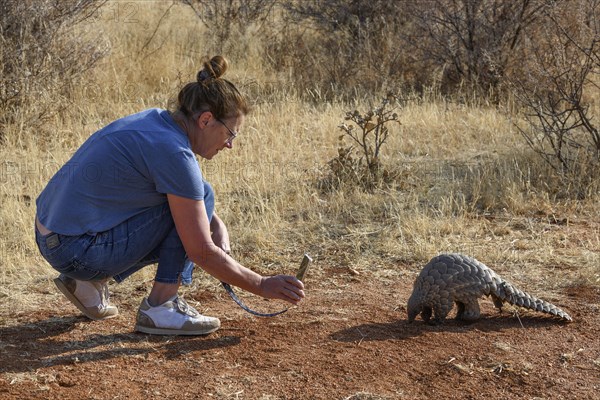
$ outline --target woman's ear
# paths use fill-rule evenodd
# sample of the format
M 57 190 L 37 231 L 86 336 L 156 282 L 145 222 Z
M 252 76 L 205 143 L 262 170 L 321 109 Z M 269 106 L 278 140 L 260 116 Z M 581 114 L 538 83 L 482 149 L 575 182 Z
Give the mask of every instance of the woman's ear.
M 202 129 L 206 127 L 208 123 L 213 117 L 212 113 L 210 111 L 206 111 L 199 115 L 197 122 L 198 126 L 198 128 Z

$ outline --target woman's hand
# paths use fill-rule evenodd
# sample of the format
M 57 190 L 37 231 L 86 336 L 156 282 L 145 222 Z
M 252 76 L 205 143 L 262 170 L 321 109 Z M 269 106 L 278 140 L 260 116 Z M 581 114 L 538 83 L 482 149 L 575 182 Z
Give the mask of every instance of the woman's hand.
M 261 289 L 261 296 L 270 299 L 281 299 L 296 305 L 300 303 L 305 296 L 303 289 L 304 289 L 303 283 L 293 276 L 287 275 L 274 275 L 276 276 L 263 277 L 260 285 Z

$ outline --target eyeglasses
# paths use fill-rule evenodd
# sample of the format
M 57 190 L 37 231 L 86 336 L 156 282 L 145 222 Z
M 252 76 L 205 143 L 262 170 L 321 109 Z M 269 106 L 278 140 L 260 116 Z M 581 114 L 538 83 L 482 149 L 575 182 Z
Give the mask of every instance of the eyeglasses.
M 236 138 L 238 134 L 234 131 L 229 128 L 223 121 L 217 118 L 214 118 L 219 122 L 224 126 L 225 126 L 228 131 L 230 136 L 228 140 L 226 142 L 227 145 L 230 145 L 235 138 Z

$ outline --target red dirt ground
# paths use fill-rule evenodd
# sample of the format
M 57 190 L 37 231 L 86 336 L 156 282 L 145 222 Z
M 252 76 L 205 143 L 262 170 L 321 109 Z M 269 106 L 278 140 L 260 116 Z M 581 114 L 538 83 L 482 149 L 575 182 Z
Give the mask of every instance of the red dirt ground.
M 498 314 L 489 300 L 481 300 L 483 319 L 470 325 L 449 319 L 443 326 L 428 326 L 420 320 L 408 325 L 404 307 L 413 283 L 392 277 L 344 274 L 334 269 L 324 269 L 322 279 L 307 286 L 308 298 L 304 303 L 275 318 L 255 318 L 240 309 L 220 290 L 207 291 L 201 295 L 186 294 L 189 302 L 206 314 L 219 316 L 223 322 L 220 330 L 205 337 L 150 336 L 133 332 L 135 315 L 142 293 L 119 294 L 119 286 L 111 286 L 113 303 L 120 306 L 121 316 L 101 322 L 88 321 L 63 297 L 48 294 L 49 301 L 37 313 L 12 314 L 0 328 L 0 399 L 362 399 L 598 399 L 600 392 L 600 288 L 574 287 L 566 289 L 555 303 L 570 312 L 575 322 L 565 323 L 543 314 L 521 311 L 518 318 L 509 312 Z M 245 296 L 250 306 L 266 311 L 275 311 L 281 304 Z

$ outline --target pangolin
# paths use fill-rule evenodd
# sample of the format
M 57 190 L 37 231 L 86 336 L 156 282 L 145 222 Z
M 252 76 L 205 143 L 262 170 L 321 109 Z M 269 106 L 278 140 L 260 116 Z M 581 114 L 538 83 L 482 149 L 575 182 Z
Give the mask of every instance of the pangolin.
M 456 302 L 458 308 L 456 319 L 471 321 L 479 319 L 480 313 L 478 299 L 484 295 L 491 296 L 495 306 L 501 311 L 504 302 L 517 306 L 553 315 L 572 322 L 572 317 L 556 306 L 522 291 L 518 289 L 500 277 L 491 269 L 474 258 L 465 255 L 455 254 L 442 254 L 430 260 L 415 280 L 413 291 L 408 301 L 407 310 L 409 323 L 413 321 L 419 313 L 425 322 L 429 322 L 433 312 L 434 317 L 432 323 L 438 324 L 443 322 Z

